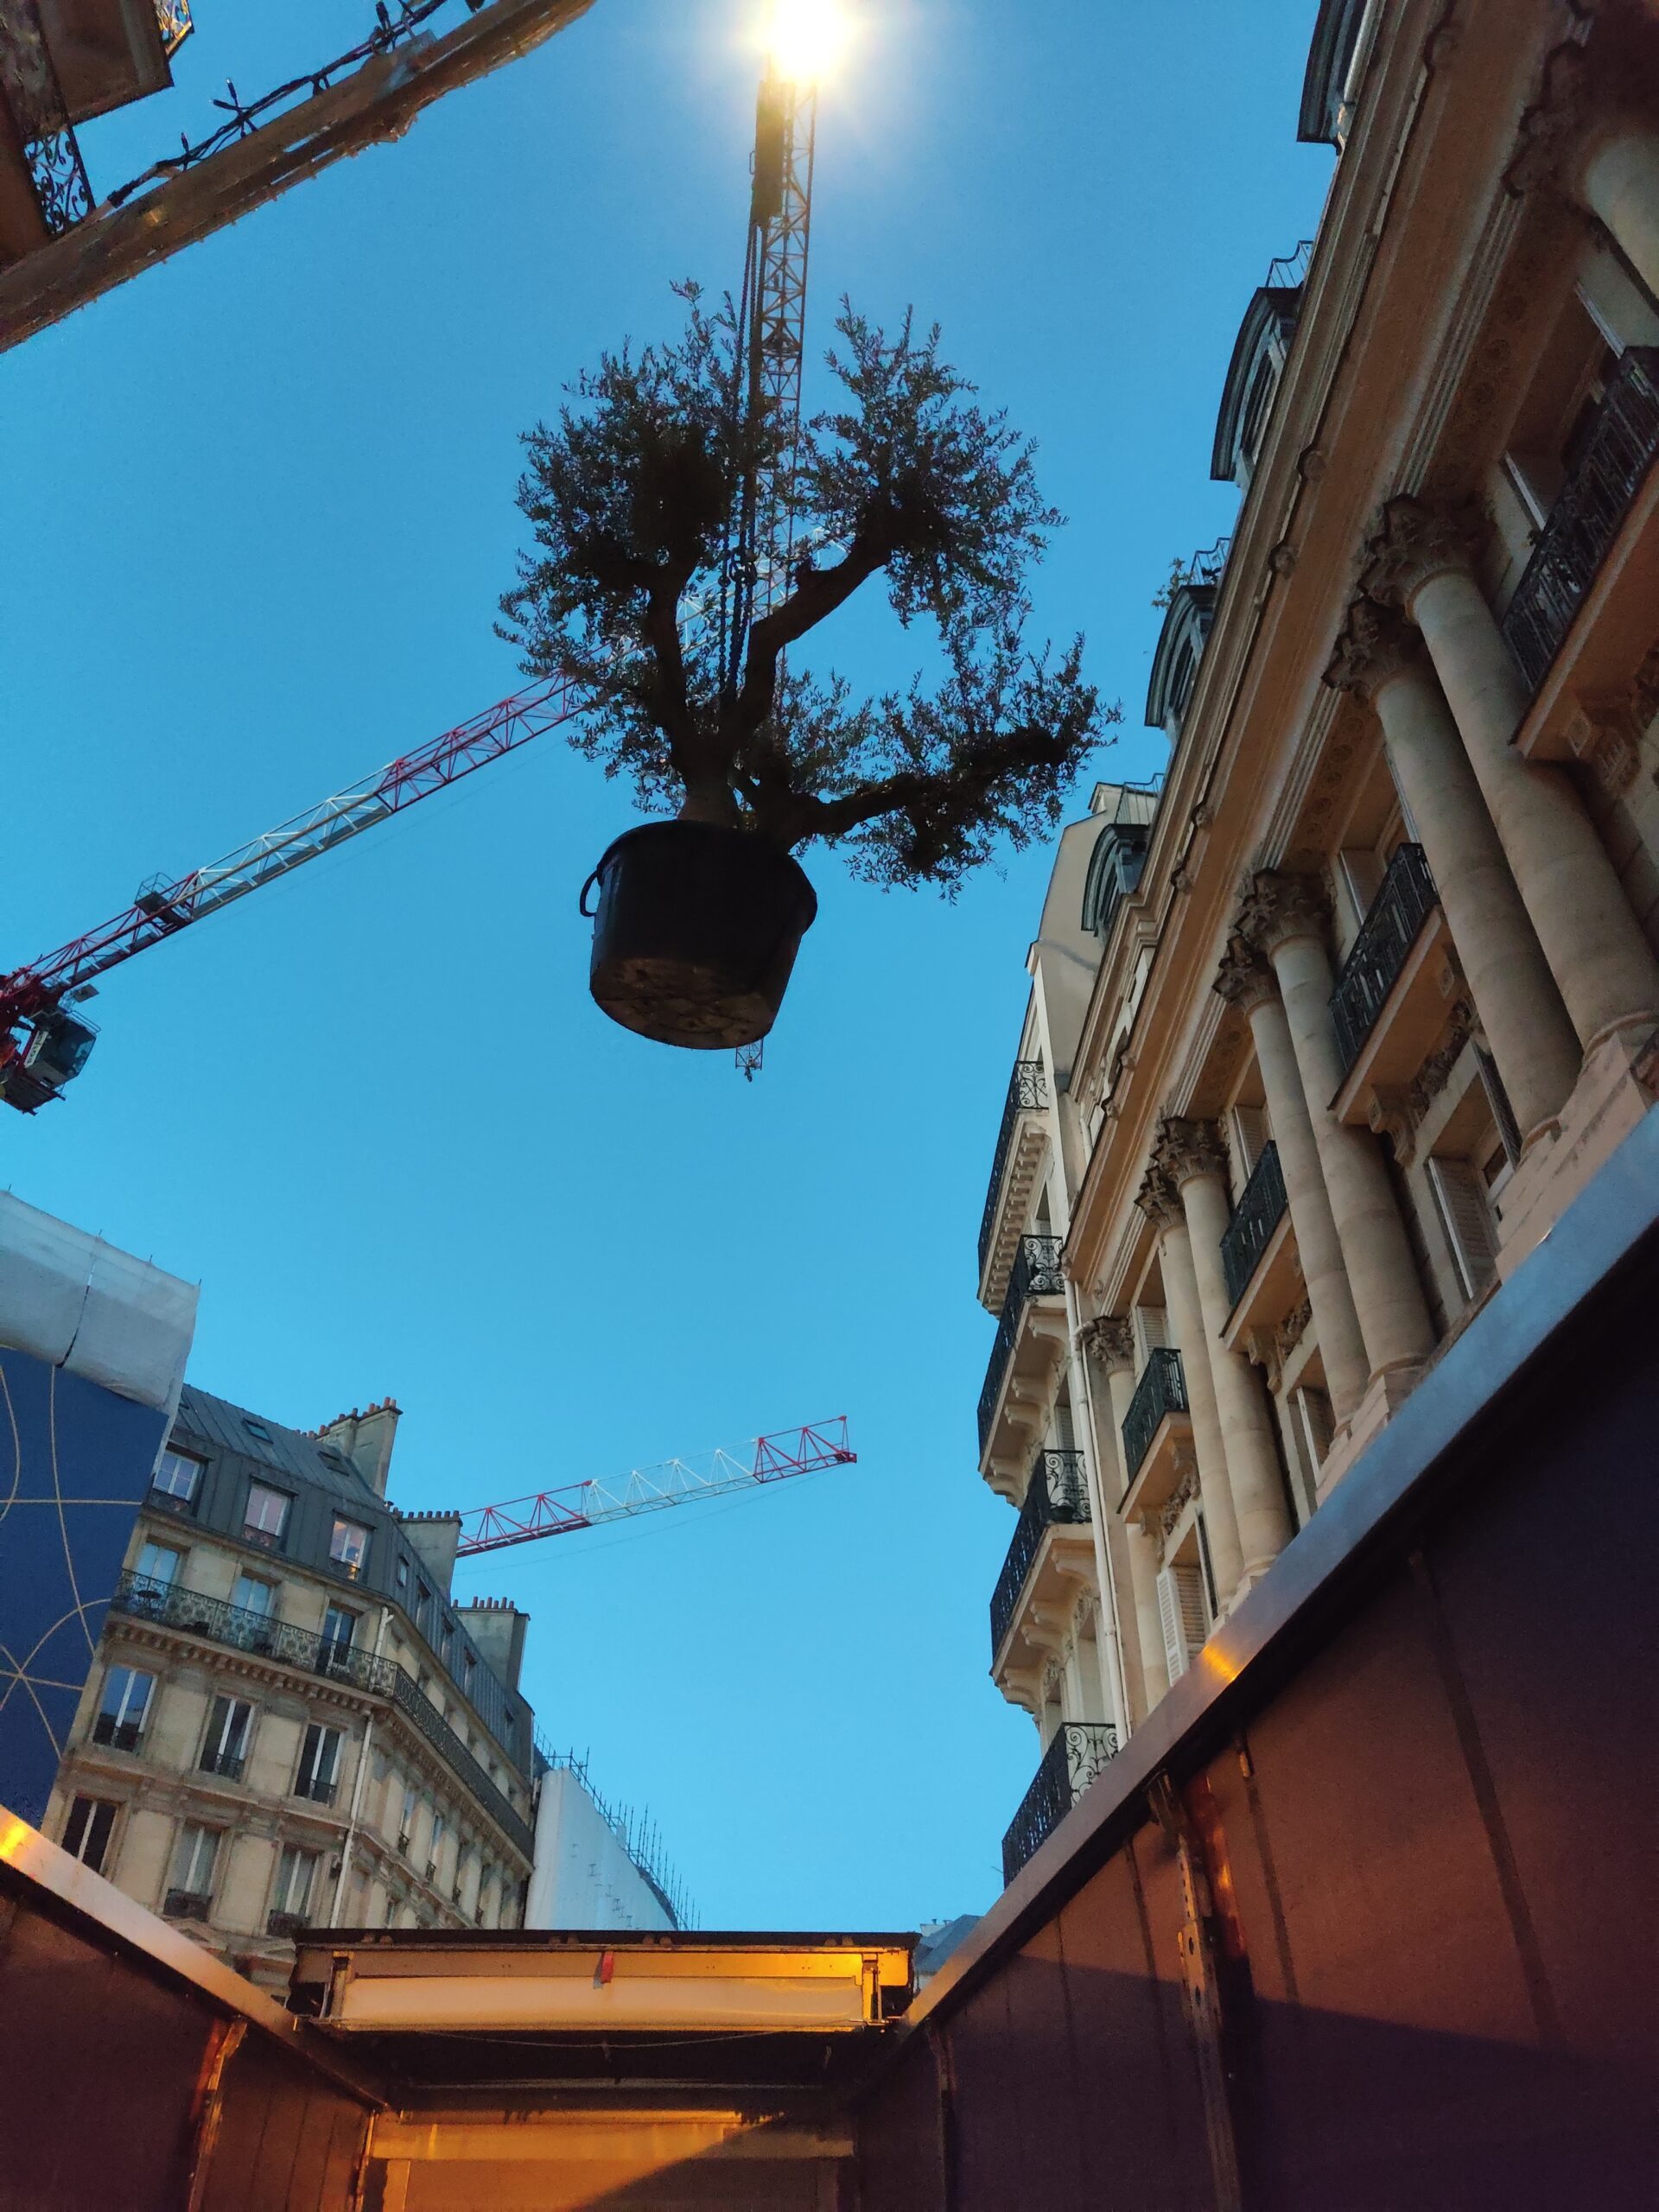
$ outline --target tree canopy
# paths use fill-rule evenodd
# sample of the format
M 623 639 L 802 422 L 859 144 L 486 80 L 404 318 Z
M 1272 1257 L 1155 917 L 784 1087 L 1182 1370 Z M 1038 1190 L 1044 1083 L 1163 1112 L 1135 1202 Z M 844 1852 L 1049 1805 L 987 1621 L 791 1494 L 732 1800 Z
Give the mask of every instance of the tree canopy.
M 570 388 L 556 423 L 531 429 L 518 499 L 535 540 L 502 604 L 502 634 L 518 647 L 526 672 L 574 679 L 594 702 L 573 729 L 576 748 L 632 783 L 644 807 L 747 827 L 786 850 L 817 839 L 843 848 L 855 871 L 876 881 L 957 883 L 1006 838 L 1019 846 L 1058 823 L 1065 789 L 1121 709 L 1103 706 L 1082 672 L 1083 645 L 1027 646 L 1028 576 L 1062 518 L 1039 493 L 1031 446 L 941 356 L 938 327 L 918 335 L 910 315 L 891 337 L 843 302 L 829 362 L 838 404 L 804 422 L 781 496 L 788 503 L 795 556 L 786 585 L 750 627 L 737 666 L 722 672 L 719 649 L 721 588 L 747 472 L 776 473 L 785 460 L 781 425 L 741 404 L 742 346 L 730 301 L 711 312 L 695 285 L 684 284 L 687 321 L 675 341 L 607 353 Z M 860 590 L 879 580 L 900 623 L 929 625 L 938 645 L 932 668 L 903 690 L 861 697 L 843 677 L 790 667 L 785 657 Z

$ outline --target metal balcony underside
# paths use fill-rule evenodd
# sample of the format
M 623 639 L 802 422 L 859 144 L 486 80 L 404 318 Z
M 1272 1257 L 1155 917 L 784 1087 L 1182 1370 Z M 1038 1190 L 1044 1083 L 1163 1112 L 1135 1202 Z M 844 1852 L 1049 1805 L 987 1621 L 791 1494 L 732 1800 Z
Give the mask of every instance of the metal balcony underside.
M 1118 1749 L 1116 1729 L 1109 1724 L 1092 1722 L 1063 1722 L 1044 1753 L 1033 1779 L 1001 1842 L 1004 1885 L 1011 1881 L 1090 1784 L 1103 1772 Z
M 1034 1296 L 1063 1295 L 1064 1285 L 1059 1265 L 1060 1239 L 1047 1236 L 1023 1236 L 1011 1272 L 978 1405 L 978 1433 L 982 1453 L 988 1443 L 1027 1301 Z
M 1659 450 L 1659 348 L 1630 348 L 1622 356 L 1586 443 L 1545 523 L 1501 623 L 1504 638 L 1529 685 L 1536 691 L 1574 620 Z
M 1043 1112 L 1048 1103 L 1045 1074 L 1041 1061 L 1023 1060 L 1014 1063 L 1002 1111 L 978 1238 L 978 1260 L 982 1283 L 995 1245 L 1003 1189 L 1023 1117 Z
M 1054 1525 L 1087 1524 L 1091 1519 L 1082 1452 L 1071 1450 L 1046 1450 L 1039 1453 L 1032 1471 L 1024 1503 L 989 1606 L 993 1658 L 1003 1644 L 1046 1528 Z
M 1352 1068 L 1376 1023 L 1423 926 L 1437 904 L 1437 893 L 1421 845 L 1402 843 L 1395 855 L 1336 982 L 1330 1002 L 1344 1075 Z

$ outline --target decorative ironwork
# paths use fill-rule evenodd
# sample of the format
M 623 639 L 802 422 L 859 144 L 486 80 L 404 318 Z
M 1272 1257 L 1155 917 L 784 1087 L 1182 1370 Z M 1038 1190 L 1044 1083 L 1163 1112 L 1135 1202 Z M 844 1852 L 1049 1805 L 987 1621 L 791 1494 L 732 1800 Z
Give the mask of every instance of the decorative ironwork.
M 154 11 L 164 52 L 169 59 L 193 31 L 194 26 L 189 0 L 154 0 Z
M 1044 1070 L 1040 1061 L 1023 1060 L 1014 1063 L 1000 1124 L 979 1235 L 978 1251 L 980 1271 L 982 1277 L 992 1239 L 999 1197 L 1016 1123 L 1021 1112 L 1043 1109 L 1048 1103 Z
M 122 1576 L 111 1602 L 111 1609 L 332 1680 L 346 1681 L 365 1693 L 391 1700 L 440 1752 L 464 1785 L 527 1857 L 533 1857 L 533 1833 L 409 1674 L 393 1661 L 263 1614 L 130 1572 Z
M 60 236 L 91 214 L 94 200 L 41 22 L 36 0 L 4 0 L 0 8 L 0 86 L 22 145 L 40 216 L 49 236 Z
M 151 1488 L 144 1501 L 146 1510 L 163 1512 L 186 1518 L 194 1518 L 195 1512 L 194 1499 L 156 1488 Z
M 1116 1755 L 1119 1746 L 1116 1728 L 1106 1723 L 1062 1722 L 1044 1753 L 1034 1777 L 1001 1842 L 1004 1884 L 1009 1883 Z
M 1199 588 L 1217 586 L 1222 579 L 1231 550 L 1232 537 L 1229 535 L 1221 537 L 1211 547 L 1197 551 L 1184 566 L 1179 564 L 1171 580 L 1170 591 L 1183 587 Z
M 982 1452 L 988 1440 L 1026 1303 L 1033 1296 L 1062 1294 L 1064 1287 L 1059 1264 L 1059 1239 L 1052 1236 L 1022 1236 L 1010 1274 L 978 1406 L 979 1440 Z
M 1138 1382 L 1122 1426 L 1127 1487 L 1134 1483 L 1159 1427 L 1166 1415 L 1189 1410 L 1183 1363 L 1179 1353 L 1170 1347 L 1154 1349 Z
M 1001 1648 L 1046 1529 L 1053 1524 L 1073 1525 L 1090 1522 L 1091 1517 L 1082 1452 L 1073 1450 L 1045 1450 L 1037 1456 L 1013 1538 L 989 1606 L 993 1656 Z
M 1551 664 L 1659 448 L 1659 348 L 1630 348 L 1623 354 L 1578 460 L 1546 520 L 1503 620 L 1503 633 L 1528 683 L 1535 690 Z
M 200 1771 L 232 1781 L 238 1781 L 242 1778 L 245 1764 L 245 1755 L 230 1751 L 208 1749 L 202 1753 L 199 1764 Z
M 298 1797 L 327 1807 L 334 1805 L 338 1783 L 318 1775 L 296 1779 L 293 1794 Z
M 1396 851 L 1338 979 L 1330 1002 L 1344 1073 L 1352 1067 L 1374 1027 L 1425 922 L 1438 900 L 1421 846 L 1404 843 Z
M 1312 257 L 1313 243 L 1309 238 L 1300 241 L 1291 256 L 1275 258 L 1270 264 L 1265 283 L 1265 289 L 1299 289 L 1306 280 Z
M 100 1713 L 94 1721 L 93 1739 L 97 1744 L 127 1751 L 137 1750 L 141 1737 L 143 1723 L 134 1720 L 117 1721 L 111 1715 Z
M 266 1931 L 270 1936 L 294 1939 L 303 1934 L 309 1925 L 306 1914 L 273 1910 L 267 1916 Z
M 206 1922 L 211 1918 L 212 1898 L 206 1894 L 175 1889 L 167 1891 L 163 1910 L 168 1916 Z
M 251 103 L 242 103 L 232 83 L 226 81 L 227 98 L 213 103 L 231 118 L 200 143 L 182 139 L 181 154 L 156 161 L 148 170 L 109 194 L 111 206 L 118 206 L 151 182 L 188 170 L 225 146 L 250 135 L 270 112 L 298 99 L 311 98 L 327 91 L 341 74 L 410 39 L 427 20 L 453 0 L 376 0 L 376 28 L 367 37 L 348 51 L 315 70 L 287 81 Z M 468 13 L 476 13 L 483 0 L 465 0 Z M 158 22 L 169 0 L 156 0 Z
M 1236 1306 L 1287 1207 L 1287 1195 L 1276 1143 L 1267 1143 L 1232 1213 L 1220 1248 L 1230 1300 Z

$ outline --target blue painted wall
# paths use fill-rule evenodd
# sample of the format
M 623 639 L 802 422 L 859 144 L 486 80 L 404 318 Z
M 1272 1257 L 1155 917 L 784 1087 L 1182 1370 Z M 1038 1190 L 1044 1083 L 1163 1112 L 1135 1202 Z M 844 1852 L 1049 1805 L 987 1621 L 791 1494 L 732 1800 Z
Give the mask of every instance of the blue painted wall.
M 41 1823 L 140 1504 L 146 1494 L 168 1423 L 167 1416 L 16 1349 L 0 1349 L 0 1802 L 36 1827 Z

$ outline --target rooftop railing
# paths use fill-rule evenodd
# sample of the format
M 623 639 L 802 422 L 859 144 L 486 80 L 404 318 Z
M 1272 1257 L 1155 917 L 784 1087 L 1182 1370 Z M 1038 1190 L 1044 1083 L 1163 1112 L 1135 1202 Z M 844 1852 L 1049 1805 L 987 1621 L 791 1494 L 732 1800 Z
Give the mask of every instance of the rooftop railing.
M 152 1578 L 130 1573 L 122 1575 L 111 1601 L 111 1611 L 151 1622 L 331 1680 L 348 1681 L 365 1692 L 391 1700 L 442 1755 L 464 1786 L 527 1858 L 533 1858 L 534 1834 L 412 1678 L 392 1661 L 351 1644 Z
M 1425 922 L 1436 904 L 1437 893 L 1421 845 L 1402 843 L 1395 855 L 1336 982 L 1330 1002 L 1344 1074 L 1353 1066 L 1374 1027 Z
M 1014 1064 L 1001 1116 L 979 1235 L 978 1249 L 980 1273 L 983 1274 L 992 1241 L 1003 1178 L 1017 1120 L 1022 1112 L 1042 1109 L 1048 1104 L 1044 1070 L 1040 1060 L 1020 1060 Z
M 1281 1165 L 1275 1143 L 1267 1143 L 1230 1217 L 1220 1249 L 1230 1302 L 1236 1306 L 1287 1206 Z
M 1110 1724 L 1089 1722 L 1062 1722 L 1045 1751 L 1030 1786 L 1002 1840 L 1004 1885 L 1011 1881 L 1087 1789 L 1099 1776 L 1119 1749 L 1116 1731 Z
M 1503 635 L 1527 681 L 1535 690 L 1551 664 L 1659 450 L 1659 348 L 1630 348 L 1623 354 L 1582 450 L 1539 534 L 1534 550 L 1502 621 Z
M 1011 1270 L 978 1407 L 978 1431 L 982 1452 L 989 1437 L 997 1404 L 1014 1347 L 1024 1308 L 1032 1296 L 1063 1294 L 1064 1284 L 1059 1265 L 1060 1239 L 1052 1236 L 1023 1236 Z
M 1154 1349 L 1138 1382 L 1122 1424 L 1127 1486 L 1134 1483 L 1160 1423 L 1167 1414 L 1189 1410 L 1182 1360 L 1179 1352 L 1170 1347 Z
M 1082 1452 L 1074 1450 L 1045 1450 L 1037 1456 L 1011 1543 L 989 1605 L 993 1656 L 1001 1649 L 1045 1531 L 1049 1526 L 1088 1523 L 1091 1518 Z

